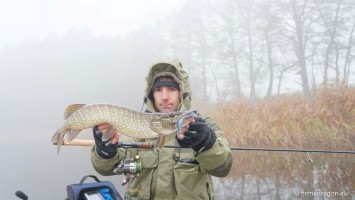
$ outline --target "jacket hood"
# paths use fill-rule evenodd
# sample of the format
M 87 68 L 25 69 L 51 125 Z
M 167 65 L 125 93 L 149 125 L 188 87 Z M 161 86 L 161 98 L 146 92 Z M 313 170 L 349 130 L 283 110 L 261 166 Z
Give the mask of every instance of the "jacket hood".
M 170 58 L 171 59 L 164 59 L 152 64 L 149 69 L 148 74 L 146 78 L 146 87 L 144 97 L 144 101 L 148 110 L 154 112 L 155 110 L 153 101 L 149 97 L 150 92 L 155 79 L 159 77 L 168 75 L 173 77 L 175 81 L 179 84 L 180 90 L 180 101 L 179 110 L 182 111 L 190 110 L 191 106 L 191 89 L 188 77 L 189 77 L 187 71 L 183 68 L 181 63 L 178 59 L 174 59 Z

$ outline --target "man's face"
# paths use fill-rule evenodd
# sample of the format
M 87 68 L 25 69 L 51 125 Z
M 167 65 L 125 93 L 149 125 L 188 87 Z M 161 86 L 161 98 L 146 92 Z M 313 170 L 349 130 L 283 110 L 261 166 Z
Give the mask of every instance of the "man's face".
M 169 87 L 163 86 L 155 89 L 154 89 L 153 93 L 155 105 L 159 112 L 172 112 L 177 111 L 178 108 L 180 103 L 180 94 L 179 90 L 173 87 Z

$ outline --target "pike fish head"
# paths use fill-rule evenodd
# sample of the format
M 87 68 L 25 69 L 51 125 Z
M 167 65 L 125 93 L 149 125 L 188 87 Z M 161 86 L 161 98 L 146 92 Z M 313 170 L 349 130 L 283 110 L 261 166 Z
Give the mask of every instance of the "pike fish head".
M 171 134 L 177 131 L 179 126 L 185 126 L 190 123 L 190 117 L 196 116 L 196 111 L 185 111 L 187 112 L 179 111 L 176 112 L 164 113 L 155 114 L 152 120 L 151 127 L 152 130 L 158 133 L 162 133 L 166 135 Z
M 196 117 L 197 110 L 190 110 L 192 111 L 187 111 L 183 113 L 177 121 L 176 125 L 175 125 L 177 129 L 179 132 L 182 131 L 182 127 L 186 126 L 187 125 L 191 122 L 190 118 L 192 117 Z

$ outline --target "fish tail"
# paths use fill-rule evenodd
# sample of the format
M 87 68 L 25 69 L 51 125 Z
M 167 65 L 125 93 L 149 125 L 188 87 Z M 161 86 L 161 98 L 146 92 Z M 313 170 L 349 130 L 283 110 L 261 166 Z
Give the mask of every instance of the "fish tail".
M 66 135 L 65 133 L 64 140 L 65 142 L 69 142 L 73 140 L 80 132 L 82 130 L 78 129 L 80 130 L 74 129 L 70 129 L 67 133 Z
M 66 131 L 66 126 L 65 124 L 61 126 L 55 133 L 52 137 L 51 141 L 52 143 L 57 145 L 57 154 L 59 154 L 61 146 L 63 142 L 63 138 L 64 134 Z

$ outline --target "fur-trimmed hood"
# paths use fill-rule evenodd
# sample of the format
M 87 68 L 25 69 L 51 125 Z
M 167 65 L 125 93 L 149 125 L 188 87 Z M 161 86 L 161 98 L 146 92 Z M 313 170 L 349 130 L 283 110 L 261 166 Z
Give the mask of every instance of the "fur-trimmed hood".
M 186 70 L 184 70 L 181 63 L 178 59 L 169 59 L 164 59 L 157 62 L 151 65 L 148 74 L 146 78 L 146 87 L 145 91 L 144 100 L 148 110 L 153 112 L 157 110 L 154 109 L 154 104 L 149 97 L 151 89 L 155 79 L 159 77 L 168 75 L 173 77 L 175 81 L 179 84 L 180 90 L 180 96 L 181 102 L 179 106 L 180 111 L 191 110 L 191 89 L 190 84 L 188 78 L 189 76 Z

